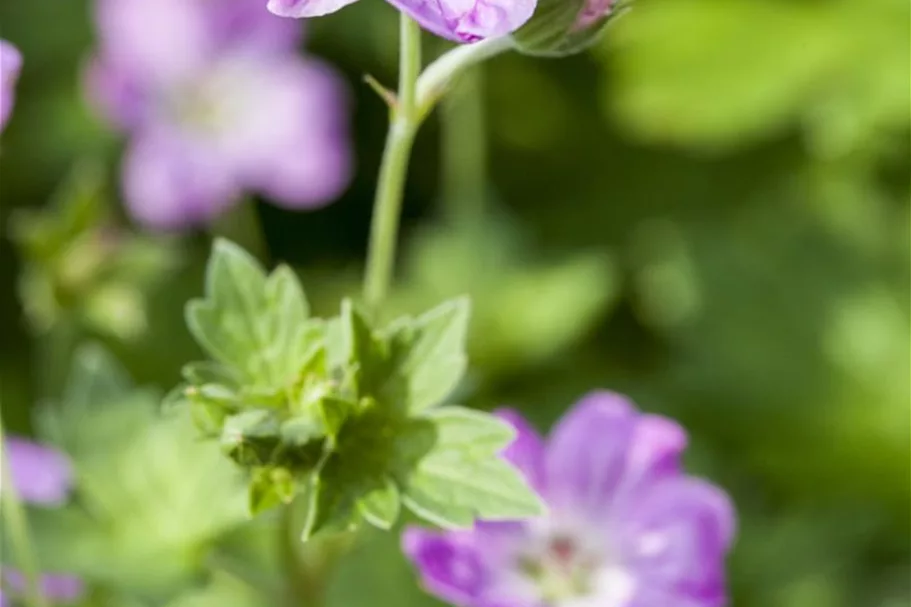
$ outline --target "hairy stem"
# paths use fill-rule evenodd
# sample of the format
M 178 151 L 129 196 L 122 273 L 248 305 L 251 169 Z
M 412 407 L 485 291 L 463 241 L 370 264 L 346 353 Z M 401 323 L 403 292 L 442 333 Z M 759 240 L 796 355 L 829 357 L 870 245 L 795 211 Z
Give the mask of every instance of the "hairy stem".
M 49 607 L 42 592 L 40 584 L 40 573 L 31 542 L 26 515 L 13 481 L 6 442 L 5 432 L 0 420 L 0 474 L 2 474 L 2 490 L 0 494 L 2 501 L 2 518 L 5 530 L 16 557 L 16 563 L 24 577 L 25 583 L 25 596 L 27 603 L 30 607 Z
M 445 92 L 452 80 L 468 67 L 512 48 L 513 44 L 508 36 L 457 47 L 438 58 L 419 76 L 421 64 L 420 29 L 416 23 L 403 14 L 401 20 L 399 85 L 396 102 L 391 110 L 391 121 L 384 150 L 375 200 L 364 286 L 364 300 L 373 313 L 378 312 L 391 285 L 404 187 L 412 145 L 419 126 Z
M 417 81 L 421 66 L 421 42 L 420 29 L 416 22 L 402 13 L 401 18 L 399 76 L 397 102 L 391 111 L 391 121 L 384 150 L 375 200 L 364 288 L 364 298 L 372 311 L 378 311 L 391 284 L 404 186 L 411 149 L 420 120 L 416 112 L 417 92 Z

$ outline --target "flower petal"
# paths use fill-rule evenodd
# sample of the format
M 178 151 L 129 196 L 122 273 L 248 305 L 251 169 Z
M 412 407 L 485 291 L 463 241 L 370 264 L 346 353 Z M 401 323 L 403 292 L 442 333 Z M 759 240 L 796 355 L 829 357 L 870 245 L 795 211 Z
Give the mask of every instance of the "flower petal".
M 254 56 L 236 59 L 223 69 L 222 84 L 217 89 L 224 92 L 215 96 L 215 103 L 225 104 L 218 140 L 224 154 L 231 159 L 234 170 L 245 186 L 264 192 L 279 205 L 291 208 L 311 208 L 331 202 L 348 186 L 352 162 L 348 143 L 347 104 L 348 93 L 345 83 L 335 71 L 324 63 L 291 55 L 282 60 Z
M 71 575 L 59 574 L 42 574 L 40 580 L 41 591 L 44 597 L 54 602 L 63 604 L 75 602 L 82 596 L 85 590 L 84 584 L 80 578 Z M 7 585 L 19 594 L 26 590 L 25 578 L 20 571 L 13 569 L 3 569 L 3 579 Z M 1 599 L 0 605 L 4 605 Z
M 521 471 L 531 486 L 540 492 L 544 492 L 544 468 L 545 448 L 543 439 L 537 431 L 516 411 L 512 409 L 500 409 L 494 413 L 516 429 L 516 437 L 507 449 L 503 452 L 503 456 Z
M 489 580 L 489 573 L 486 568 L 481 554 L 470 539 L 470 533 L 437 533 L 424 529 L 411 527 L 404 532 L 402 540 L 403 551 L 419 570 L 423 584 L 428 592 L 445 601 L 461 607 L 471 607 L 480 599 Z
M 655 415 L 642 415 L 636 424 L 628 456 L 625 483 L 639 485 L 646 482 L 653 482 L 679 473 L 681 469 L 680 457 L 687 446 L 687 436 L 685 431 L 675 420 Z
M 124 160 L 123 181 L 124 197 L 129 211 L 134 218 L 149 227 L 160 229 L 180 229 L 202 224 L 216 216 L 236 201 L 240 194 L 238 186 L 224 160 L 201 144 L 165 130 L 140 134 L 134 138 Z
M 134 78 L 132 73 L 117 67 L 100 57 L 96 57 L 89 64 L 85 74 L 85 88 L 88 99 L 104 118 L 121 129 L 131 129 L 139 127 L 148 116 L 150 96 L 141 83 Z
M 300 18 L 304 18 L 322 16 L 332 13 L 356 1 L 357 0 L 269 0 L 267 6 L 268 10 L 272 13 L 281 17 Z
M 72 485 L 73 473 L 70 463 L 64 454 L 56 450 L 22 438 L 8 436 L 6 442 L 6 454 L 9 458 L 10 471 L 13 484 L 22 500 L 31 503 L 49 505 L 57 505 L 65 501 Z
M 22 65 L 22 56 L 16 47 L 4 40 L 0 39 L 0 131 L 1 133 L 11 113 L 15 96 L 15 87 Z
M 642 581 L 642 587 L 652 589 L 656 592 L 663 589 L 673 596 L 698 599 L 708 606 L 722 603 L 725 595 L 724 576 L 725 557 L 732 544 L 736 526 L 734 509 L 726 493 L 707 482 L 693 478 L 680 476 L 667 479 L 652 486 L 634 506 L 628 507 L 619 515 L 617 525 L 622 531 L 622 552 L 628 565 L 633 567 Z
M 394 6 L 411 17 L 427 30 L 437 35 L 454 41 L 463 43 L 504 36 L 514 31 L 531 18 L 536 6 L 536 0 L 387 0 Z
M 627 455 L 637 422 L 636 411 L 626 398 L 612 392 L 595 392 L 585 397 L 559 423 L 550 438 L 546 460 L 547 496 L 553 509 L 603 518 L 605 508 L 610 504 L 624 475 Z

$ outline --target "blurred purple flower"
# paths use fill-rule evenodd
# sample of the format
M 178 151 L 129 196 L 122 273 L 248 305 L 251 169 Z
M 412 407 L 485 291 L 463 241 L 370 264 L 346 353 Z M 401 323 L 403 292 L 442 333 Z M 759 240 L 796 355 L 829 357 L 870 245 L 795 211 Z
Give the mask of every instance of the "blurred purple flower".
M 22 438 L 11 436 L 4 436 L 5 453 L 2 455 L 9 458 L 7 463 L 13 485 L 19 496 L 24 502 L 47 506 L 60 505 L 66 500 L 73 482 L 73 470 L 66 455 L 56 450 Z M 43 574 L 40 580 L 42 591 L 46 597 L 55 603 L 68 603 L 76 601 L 83 592 L 83 584 L 78 578 L 67 575 Z M 25 589 L 25 580 L 21 573 L 13 569 L 5 568 L 1 573 L 5 587 L 21 594 Z M 9 601 L 0 591 L 0 607 L 7 607 Z
M 7 41 L 0 39 L 0 132 L 2 132 L 10 116 L 14 102 L 15 94 L 15 87 L 22 65 L 22 57 L 17 48 Z
M 386 0 L 392 5 L 412 18 L 427 30 L 439 36 L 461 43 L 468 43 L 506 35 L 516 30 L 531 17 L 537 4 L 537 0 L 447 0 L 441 1 L 419 0 Z M 268 9 L 276 15 L 297 18 L 321 16 L 333 12 L 357 0 L 268 0 Z
M 84 583 L 78 578 L 70 575 L 44 574 L 40 580 L 41 589 L 44 596 L 54 604 L 66 604 L 78 601 L 84 592 Z M 8 569 L 3 571 L 2 575 L 5 586 L 18 594 L 25 592 L 26 586 L 24 577 L 20 572 Z M 9 602 L 0 590 L 0 607 L 7 607 Z
M 17 437 L 7 436 L 5 442 L 6 451 L 5 455 L 9 458 L 8 463 L 13 485 L 23 501 L 43 505 L 58 505 L 66 500 L 73 481 L 73 472 L 69 461 L 63 453 L 48 447 Z
M 684 474 L 679 459 L 686 445 L 686 434 L 672 419 L 640 414 L 628 400 L 614 393 L 598 392 L 585 397 L 556 427 L 547 445 L 517 413 L 507 410 L 500 415 L 516 427 L 518 436 L 504 454 L 545 498 L 551 510 L 547 517 L 515 523 L 478 523 L 472 531 L 438 532 L 415 528 L 405 531 L 403 549 L 420 570 L 425 589 L 447 602 L 463 607 L 717 607 L 725 604 L 724 563 L 735 533 L 735 515 L 728 496 L 717 487 Z
M 101 46 L 87 73 L 90 97 L 110 123 L 131 134 L 123 169 L 123 191 L 129 210 L 136 219 L 152 227 L 168 229 L 204 224 L 251 191 L 260 192 L 286 208 L 311 208 L 329 203 L 346 188 L 352 168 L 347 138 L 347 96 L 343 81 L 327 64 L 297 54 L 302 32 L 297 24 L 280 19 L 262 9 L 262 0 L 220 0 L 217 7 L 207 0 L 97 0 L 96 17 Z

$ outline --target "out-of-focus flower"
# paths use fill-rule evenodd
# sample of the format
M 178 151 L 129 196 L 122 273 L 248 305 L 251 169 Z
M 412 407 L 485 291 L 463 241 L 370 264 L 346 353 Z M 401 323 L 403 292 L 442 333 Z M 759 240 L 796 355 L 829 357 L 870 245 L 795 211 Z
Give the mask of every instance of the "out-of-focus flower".
M 0 133 L 4 128 L 12 111 L 15 95 L 15 85 L 18 79 L 22 64 L 22 57 L 17 48 L 7 41 L 0 39 Z
M 412 527 L 403 537 L 404 551 L 420 570 L 425 588 L 441 599 L 462 607 L 718 607 L 725 604 L 724 561 L 735 534 L 735 515 L 727 495 L 717 487 L 684 474 L 679 459 L 686 445 L 686 434 L 675 422 L 661 417 L 640 414 L 626 398 L 602 391 L 588 396 L 558 424 L 547 445 L 515 412 L 505 411 L 500 414 L 517 428 L 517 438 L 505 453 L 547 501 L 551 510 L 547 517 L 514 523 L 479 523 L 471 531 L 437 532 Z
M 73 482 L 73 471 L 69 459 L 59 451 L 19 437 L 5 436 L 5 452 L 1 456 L 9 459 L 4 465 L 10 472 L 11 482 L 19 496 L 24 502 L 45 506 L 59 505 L 66 500 Z M 64 604 L 74 602 L 83 594 L 83 585 L 80 579 L 69 575 L 41 574 L 40 584 L 42 593 L 55 604 Z M 19 594 L 26 590 L 25 577 L 17 570 L 5 568 L 0 573 L 5 588 Z M 8 597 L 0 590 L 0 607 L 9 606 Z M 0 491 L 4 491 L 1 482 Z
M 7 436 L 5 442 L 6 451 L 4 456 L 9 458 L 8 463 L 12 483 L 22 500 L 31 503 L 45 505 L 57 505 L 66 500 L 73 481 L 73 472 L 69 461 L 64 454 L 56 450 L 22 438 Z
M 419 23 L 425 29 L 439 36 L 461 43 L 468 43 L 509 34 L 517 29 L 532 17 L 538 0 L 447 0 L 431 2 L 424 0 L 386 0 L 392 5 Z M 276 15 L 298 18 L 320 16 L 334 12 L 357 0 L 269 0 L 268 9 Z
M 180 228 L 207 222 L 249 191 L 261 192 L 280 205 L 290 208 L 312 208 L 332 201 L 349 182 L 350 160 L 347 137 L 346 89 L 340 77 L 328 65 L 297 54 L 301 28 L 264 11 L 260 0 L 221 0 L 218 7 L 205 0 L 98 0 L 96 16 L 101 45 L 88 73 L 89 94 L 106 118 L 131 136 L 124 161 L 123 188 L 128 208 L 136 219 L 154 228 Z
M 84 584 L 78 577 L 59 574 L 42 574 L 40 580 L 41 593 L 54 604 L 67 604 L 77 602 L 84 593 Z M 24 593 L 26 589 L 26 582 L 24 577 L 20 572 L 13 570 L 3 570 L 2 575 L 4 586 L 18 594 Z M 0 590 L 0 607 L 8 607 L 10 603 L 5 595 Z

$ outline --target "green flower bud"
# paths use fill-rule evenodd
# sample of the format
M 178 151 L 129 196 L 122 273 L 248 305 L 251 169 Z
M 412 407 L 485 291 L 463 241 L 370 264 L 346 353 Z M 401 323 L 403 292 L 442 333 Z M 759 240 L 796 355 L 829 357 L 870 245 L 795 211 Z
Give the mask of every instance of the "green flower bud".
M 530 20 L 512 35 L 513 40 L 518 51 L 528 55 L 548 57 L 560 57 L 582 52 L 596 41 L 610 19 L 620 12 L 619 8 L 620 0 L 539 0 L 536 11 Z

